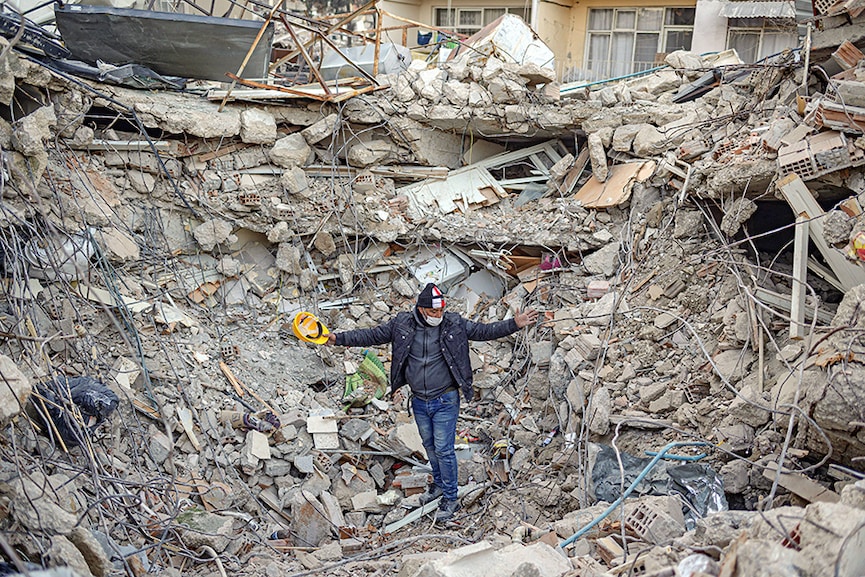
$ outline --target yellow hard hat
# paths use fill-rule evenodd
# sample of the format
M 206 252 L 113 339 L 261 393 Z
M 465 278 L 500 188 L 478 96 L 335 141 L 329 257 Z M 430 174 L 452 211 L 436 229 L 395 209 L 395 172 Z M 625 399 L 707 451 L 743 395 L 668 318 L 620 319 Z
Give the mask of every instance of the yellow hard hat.
M 329 332 L 325 325 L 314 315 L 308 312 L 300 312 L 296 314 L 292 323 L 292 331 L 297 338 L 306 342 L 317 344 L 323 344 L 328 341 Z

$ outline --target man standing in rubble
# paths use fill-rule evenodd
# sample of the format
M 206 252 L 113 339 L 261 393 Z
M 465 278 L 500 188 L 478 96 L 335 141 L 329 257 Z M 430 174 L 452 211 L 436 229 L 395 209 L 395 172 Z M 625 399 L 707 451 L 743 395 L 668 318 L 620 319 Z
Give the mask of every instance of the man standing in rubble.
M 418 296 L 416 306 L 412 312 L 401 312 L 387 322 L 372 328 L 329 334 L 328 345 L 357 346 L 392 345 L 391 390 L 392 394 L 408 382 L 411 392 L 411 407 L 432 469 L 434 484 L 420 497 L 423 505 L 443 495 L 436 517 L 437 522 L 451 519 L 460 507 L 457 496 L 458 484 L 457 461 L 454 446 L 461 390 L 467 402 L 473 398 L 472 377 L 468 341 L 492 340 L 505 337 L 535 322 L 538 317 L 537 311 L 528 309 L 507 320 L 486 324 L 469 321 L 456 313 L 446 312 L 444 295 L 434 283 L 428 283 Z

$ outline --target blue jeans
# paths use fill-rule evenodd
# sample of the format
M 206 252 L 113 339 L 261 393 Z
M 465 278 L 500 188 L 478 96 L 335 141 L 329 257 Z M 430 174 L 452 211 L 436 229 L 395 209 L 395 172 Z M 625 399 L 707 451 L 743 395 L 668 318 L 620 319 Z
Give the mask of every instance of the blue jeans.
M 425 401 L 413 396 L 412 406 L 416 423 L 432 470 L 434 481 L 443 491 L 444 499 L 457 500 L 458 480 L 458 466 L 454 447 L 456 426 L 460 403 L 459 390 L 452 390 L 436 398 Z

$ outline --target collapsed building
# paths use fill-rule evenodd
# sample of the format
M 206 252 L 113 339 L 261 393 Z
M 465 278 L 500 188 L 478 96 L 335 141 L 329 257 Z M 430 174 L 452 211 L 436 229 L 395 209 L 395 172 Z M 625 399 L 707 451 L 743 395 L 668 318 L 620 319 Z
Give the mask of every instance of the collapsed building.
M 434 64 L 419 60 L 375 77 L 370 90 L 348 87 L 350 97 L 234 86 L 188 92 L 143 90 L 86 78 L 19 51 L 15 39 L 2 42 L 2 298 L 2 542 L 9 573 L 62 567 L 81 575 L 170 573 L 442 575 L 861 575 L 865 569 L 865 426 L 860 304 L 863 299 L 865 232 L 859 195 L 865 191 L 865 58 L 829 27 L 806 47 L 751 66 L 731 54 L 672 53 L 657 70 L 616 82 L 559 86 L 547 68 L 492 49 Z M 371 326 L 409 308 L 426 279 L 447 287 L 450 307 L 477 321 L 499 320 L 528 305 L 543 312 L 543 323 L 508 340 L 472 344 L 477 399 L 462 408 L 458 434 L 463 511 L 454 524 L 435 528 L 416 498 L 429 482 L 422 445 L 406 408 L 381 395 L 381 384 L 364 371 L 368 357 L 388 363 L 388 348 L 365 351 L 318 347 L 295 339 L 290 323 L 299 311 L 313 311 L 334 331 Z

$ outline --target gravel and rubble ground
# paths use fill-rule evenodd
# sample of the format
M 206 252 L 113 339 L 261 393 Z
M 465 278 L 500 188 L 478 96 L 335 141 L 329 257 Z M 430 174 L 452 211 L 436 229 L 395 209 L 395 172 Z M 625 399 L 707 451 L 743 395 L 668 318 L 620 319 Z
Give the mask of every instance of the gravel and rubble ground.
M 497 60 L 451 62 L 434 69 L 415 61 L 404 74 L 380 78 L 389 88 L 334 104 L 230 102 L 225 108 L 191 93 L 140 91 L 78 80 L 24 57 L 0 40 L 2 181 L 2 313 L 0 487 L 0 543 L 9 571 L 65 567 L 79 575 L 400 575 L 619 575 L 828 576 L 865 574 L 865 351 L 862 344 L 865 234 L 858 197 L 865 192 L 865 141 L 853 116 L 840 120 L 828 114 L 841 86 L 848 100 L 865 94 L 865 59 L 834 82 L 806 73 L 798 50 L 757 65 L 738 64 L 735 55 L 670 54 L 665 67 L 624 82 L 561 88 L 540 70 Z M 299 311 L 314 311 L 332 331 L 372 326 L 411 306 L 425 277 L 449 288 L 449 307 L 480 321 L 497 321 L 528 305 L 543 312 L 542 322 L 503 341 L 473 344 L 476 398 L 463 406 L 458 428 L 462 509 L 452 523 L 438 527 L 417 499 L 428 483 L 423 450 L 403 398 L 379 397 L 371 357 L 387 365 L 389 351 L 316 346 L 296 339 L 291 322 Z M 496 181 L 537 177 L 537 157 L 496 157 L 550 141 L 541 188 L 461 190 L 461 166 Z M 790 207 L 803 187 L 820 201 L 820 214 Z M 675 102 L 710 71 L 721 71 L 697 98 Z M 809 237 L 794 236 L 797 218 L 810 225 L 812 269 L 803 278 Z M 644 176 L 618 176 L 630 161 L 651 161 Z M 681 460 L 663 460 L 643 476 L 640 471 L 667 451 Z M 604 195 L 586 200 L 605 181 Z

